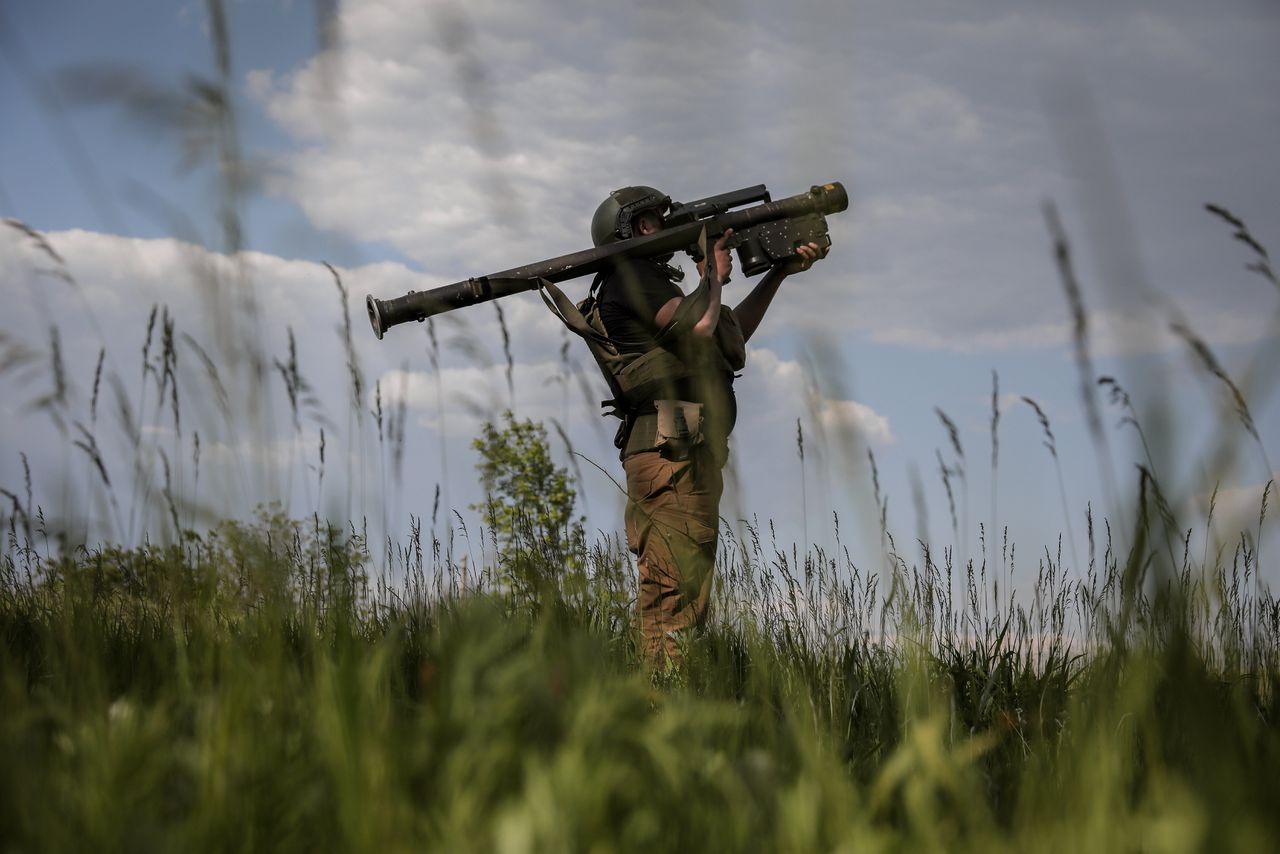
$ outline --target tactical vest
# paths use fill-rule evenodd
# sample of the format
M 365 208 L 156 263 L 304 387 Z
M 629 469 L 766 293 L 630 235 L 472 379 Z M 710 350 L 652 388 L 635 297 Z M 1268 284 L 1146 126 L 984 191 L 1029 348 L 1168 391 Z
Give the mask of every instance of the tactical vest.
M 710 374 L 723 382 L 724 393 L 728 394 L 736 373 L 745 366 L 746 348 L 743 333 L 731 309 L 722 305 L 713 341 L 701 346 L 686 340 L 684 349 L 694 352 L 693 364 L 682 358 L 670 347 L 677 334 L 688 336 L 675 320 L 658 333 L 656 346 L 644 352 L 626 352 L 609 336 L 601 318 L 597 291 L 605 276 L 599 273 L 585 299 L 574 305 L 553 283 L 543 281 L 541 291 L 545 302 L 569 329 L 584 339 L 610 387 L 613 398 L 602 402 L 608 413 L 623 419 L 614 441 L 623 457 L 639 451 L 653 449 L 660 441 L 655 402 L 673 397 L 673 389 L 697 382 L 705 382 Z

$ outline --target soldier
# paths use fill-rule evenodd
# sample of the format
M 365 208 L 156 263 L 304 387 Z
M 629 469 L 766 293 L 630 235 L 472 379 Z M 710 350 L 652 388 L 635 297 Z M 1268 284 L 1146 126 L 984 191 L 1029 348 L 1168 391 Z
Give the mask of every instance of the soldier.
M 623 421 L 616 440 L 627 479 L 626 531 L 629 549 L 637 555 L 639 574 L 638 609 L 644 655 L 658 669 L 681 661 L 680 638 L 703 625 L 707 615 L 717 543 L 723 467 L 737 413 L 732 381 L 745 364 L 745 345 L 759 325 L 781 283 L 788 275 L 808 269 L 827 252 L 815 243 L 800 246 L 795 257 L 768 270 L 743 301 L 732 309 L 721 304 L 721 287 L 730 281 L 733 260 L 725 244 L 731 230 L 719 239 L 699 264 L 700 286 L 687 296 L 677 283 L 684 274 L 666 259 L 622 259 L 595 280 L 591 295 L 580 307 L 602 338 L 588 342 L 616 397 L 612 402 Z M 660 232 L 671 198 L 648 186 L 634 186 L 613 191 L 596 211 L 590 228 L 595 246 Z

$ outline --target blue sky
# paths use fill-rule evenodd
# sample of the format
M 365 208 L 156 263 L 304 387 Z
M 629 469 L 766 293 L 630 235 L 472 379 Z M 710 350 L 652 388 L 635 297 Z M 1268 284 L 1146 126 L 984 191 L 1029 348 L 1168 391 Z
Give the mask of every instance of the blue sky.
M 191 75 L 216 76 L 205 3 L 11 3 L 1 14 L 0 211 L 46 233 L 81 287 L 77 293 L 42 272 L 48 261 L 14 228 L 0 238 L 0 269 L 12 308 L 0 329 L 42 354 L 54 316 L 83 421 L 98 352 L 106 344 L 132 398 L 154 423 L 147 436 L 173 460 L 192 459 L 192 430 L 205 432 L 199 502 L 216 516 L 278 494 L 302 514 L 369 515 L 402 532 L 408 514 L 429 515 L 436 484 L 457 510 L 479 499 L 468 442 L 480 418 L 509 404 L 497 314 L 488 306 L 439 319 L 440 369 L 432 371 L 423 327 L 396 329 L 378 343 L 363 322 L 362 295 L 391 296 L 583 248 L 592 211 L 609 188 L 647 182 L 685 199 L 763 182 L 779 197 L 835 179 L 851 188 L 851 211 L 833 219 L 833 257 L 787 285 L 761 330 L 739 392 L 743 416 L 734 440 L 737 488 L 723 515 L 773 518 L 782 538 L 830 542 L 829 512 L 855 519 L 864 557 L 876 546 L 864 448 L 875 452 L 899 541 L 910 542 L 919 525 L 910 481 L 917 472 L 934 546 L 953 540 L 936 454 L 957 463 L 935 407 L 956 421 L 963 442 L 969 555 L 990 512 L 992 371 L 1000 376 L 997 514 L 1029 561 L 1066 528 L 1053 464 L 1024 394 L 1040 402 L 1053 422 L 1077 547 L 1083 554 L 1084 506 L 1108 503 L 1080 405 L 1069 318 L 1040 205 L 1053 198 L 1071 237 L 1089 316 L 1096 373 L 1119 377 L 1148 423 L 1163 480 L 1187 508 L 1222 481 L 1222 501 L 1256 523 L 1258 499 L 1273 471 L 1279 418 L 1266 372 L 1245 386 L 1246 366 L 1277 341 L 1277 288 L 1243 269 L 1250 252 L 1201 207 L 1211 200 L 1242 214 L 1263 244 L 1280 247 L 1276 39 L 1280 13 L 1270 2 L 1175 3 L 728 3 L 616 5 L 579 2 L 430 4 L 390 1 L 340 4 L 332 24 L 337 48 L 322 54 L 314 5 L 300 2 L 227 2 L 237 137 L 257 180 L 240 201 L 248 254 L 231 267 L 171 241 L 177 236 L 218 252 L 217 173 L 208 157 L 183 172 L 176 128 L 139 122 L 115 89 L 97 103 L 78 101 L 66 81 L 128 66 L 148 91 L 189 92 Z M 229 358 L 255 347 L 282 359 L 289 327 L 318 403 L 295 430 L 278 376 L 271 374 L 262 400 L 246 380 L 243 405 L 261 418 L 253 427 L 190 416 L 181 436 L 140 392 L 137 362 L 151 304 L 159 301 L 206 351 Z M 519 414 L 561 421 L 575 447 L 616 476 L 620 468 L 578 379 L 558 384 L 564 335 L 534 295 L 507 299 Z M 86 515 L 110 513 L 83 460 L 45 414 L 26 407 L 48 380 L 36 370 L 0 378 L 13 388 L 0 410 L 0 485 L 17 493 L 25 451 L 50 506 L 58 495 L 85 496 Z M 382 474 L 388 458 L 367 415 L 362 432 L 350 421 L 338 293 L 322 261 L 337 265 L 348 288 L 358 362 L 388 409 L 403 401 L 406 426 L 403 486 Z M 1219 472 L 1205 454 L 1225 397 L 1167 327 L 1174 312 L 1185 316 L 1250 399 L 1267 461 L 1230 415 L 1222 423 L 1242 462 Z M 228 339 L 204 281 L 251 283 L 256 301 L 253 341 Z M 1131 493 L 1141 452 L 1119 409 L 1103 404 L 1116 482 Z M 622 501 L 605 476 L 583 462 L 586 507 L 595 528 L 617 529 Z M 180 350 L 188 414 L 202 403 L 200 360 Z M 598 398 L 606 395 L 578 342 L 569 350 Z M 326 484 L 317 483 L 319 429 L 331 450 Z M 138 468 L 117 436 L 117 483 Z M 795 448 L 797 418 L 809 439 L 803 480 Z

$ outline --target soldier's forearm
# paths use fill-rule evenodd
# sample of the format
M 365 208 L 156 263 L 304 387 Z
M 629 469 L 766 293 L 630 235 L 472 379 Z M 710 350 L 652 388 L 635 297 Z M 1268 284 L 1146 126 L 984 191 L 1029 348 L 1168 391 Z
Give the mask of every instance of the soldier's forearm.
M 787 273 L 781 266 L 776 266 L 767 271 L 750 293 L 733 309 L 745 340 L 749 340 L 761 322 Z
M 715 334 L 719 319 L 722 299 L 721 294 L 721 284 L 718 278 L 714 275 L 709 278 L 708 285 L 708 292 L 709 298 L 707 308 L 703 315 L 692 329 L 693 334 L 702 337 L 710 337 Z

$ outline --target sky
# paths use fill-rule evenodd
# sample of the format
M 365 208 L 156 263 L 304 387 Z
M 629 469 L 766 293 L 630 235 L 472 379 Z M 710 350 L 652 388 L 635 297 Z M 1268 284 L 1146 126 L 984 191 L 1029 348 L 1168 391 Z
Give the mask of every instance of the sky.
M 834 546 L 836 519 L 856 561 L 876 563 L 879 544 L 870 451 L 894 536 L 909 563 L 918 559 L 917 538 L 981 561 L 980 529 L 1010 532 L 1024 585 L 1045 552 L 1084 567 L 1087 507 L 1123 534 L 1142 465 L 1154 471 L 1197 549 L 1233 548 L 1243 528 L 1266 556 L 1279 546 L 1275 512 L 1259 528 L 1260 499 L 1280 460 L 1274 369 L 1280 337 L 1280 288 L 1245 266 L 1257 257 L 1204 203 L 1229 208 L 1263 246 L 1280 247 L 1278 6 L 1269 2 L 742 2 L 654 3 L 230 0 L 224 4 L 228 54 L 220 72 L 215 23 L 205 2 L 5 3 L 0 21 L 0 214 L 33 229 L 45 243 L 12 224 L 0 231 L 0 274 L 6 305 L 0 325 L 0 486 L 25 504 L 29 468 L 35 504 L 68 509 L 61 524 L 90 538 L 162 538 L 170 511 L 195 525 L 279 498 L 295 515 L 357 520 L 401 538 L 415 516 L 437 531 L 477 529 L 480 491 L 470 439 L 505 408 L 546 423 L 557 458 L 576 475 L 590 530 L 618 531 L 623 501 L 611 422 L 597 413 L 606 390 L 587 353 L 529 293 L 458 312 L 374 338 L 363 316 L 364 294 L 387 298 L 587 248 L 591 214 L 610 189 L 643 182 L 684 200 L 765 182 L 776 199 L 834 180 L 850 189 L 850 211 L 831 217 L 832 256 L 785 285 L 755 338 L 738 391 L 740 414 L 723 517 L 773 528 L 778 542 Z M 1068 237 L 1087 328 L 1091 375 L 1113 377 L 1130 397 L 1130 409 L 1097 386 L 1102 442 L 1089 430 L 1068 305 L 1045 212 L 1051 202 Z M 170 318 L 177 405 L 161 354 L 165 316 Z M 146 363 L 141 357 L 153 306 L 160 306 Z M 1048 417 L 1052 450 L 1027 397 Z M 747 292 L 741 279 L 725 293 L 731 305 Z M 1202 517 L 1216 483 L 1214 526 Z

